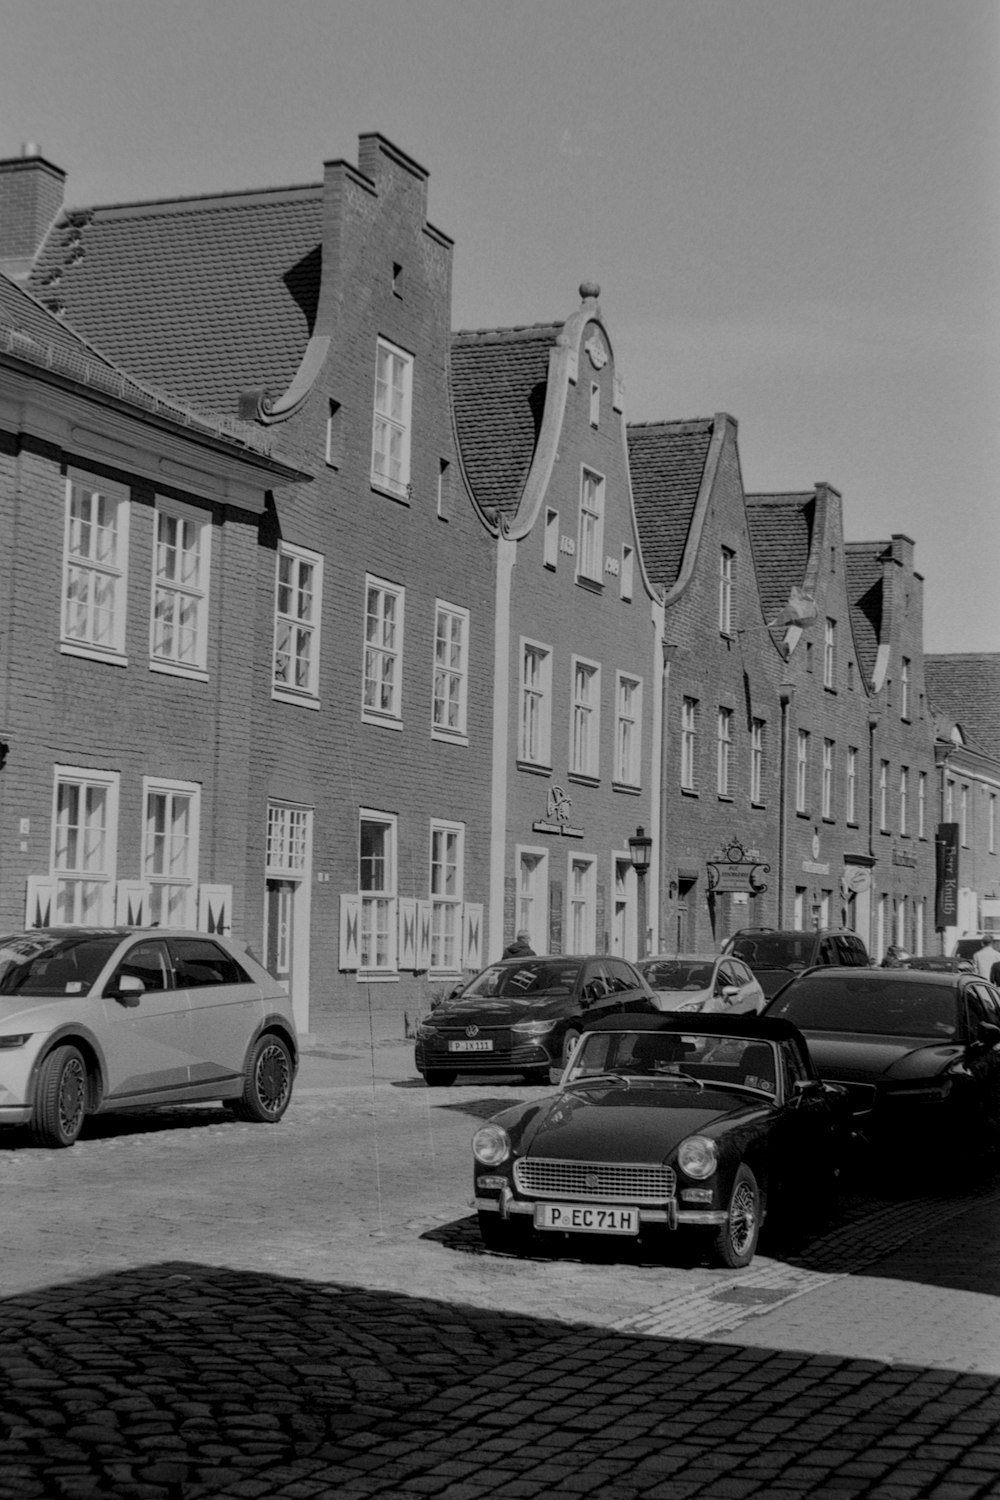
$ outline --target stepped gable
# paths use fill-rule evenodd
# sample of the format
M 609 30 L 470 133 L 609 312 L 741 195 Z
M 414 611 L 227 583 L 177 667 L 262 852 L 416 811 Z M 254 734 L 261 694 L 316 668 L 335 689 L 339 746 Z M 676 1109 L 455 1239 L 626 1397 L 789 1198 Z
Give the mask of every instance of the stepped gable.
M 925 682 L 929 701 L 934 711 L 942 713 L 959 725 L 966 739 L 992 758 L 1000 762 L 1000 653 L 948 653 L 924 655 Z
M 860 669 L 868 686 L 872 685 L 878 649 L 882 636 L 882 623 L 884 596 L 884 556 L 891 551 L 891 543 L 886 541 L 845 543 L 845 569 L 852 628 Z
M 540 324 L 506 329 L 456 331 L 451 341 L 451 380 L 456 429 L 465 472 L 478 503 L 485 510 L 495 509 L 499 516 L 515 516 L 533 458 L 545 405 L 550 355 L 563 324 Z
M 714 430 L 714 418 L 683 421 L 628 424 L 627 435 L 631 483 L 644 565 L 652 586 L 668 591 L 678 579 L 704 475 L 707 457 Z
M 297 369 L 315 320 L 321 268 L 322 187 L 317 185 L 63 211 L 52 228 L 31 272 L 29 288 L 48 309 L 61 315 L 139 378 L 161 385 L 194 404 L 236 414 L 241 391 L 255 386 L 284 391 Z
M 788 604 L 792 590 L 803 587 L 810 555 L 815 514 L 815 492 L 756 494 L 746 496 L 747 519 L 761 604 L 765 620 L 770 628 Z M 771 630 L 776 639 L 783 635 L 785 627 L 783 623 Z

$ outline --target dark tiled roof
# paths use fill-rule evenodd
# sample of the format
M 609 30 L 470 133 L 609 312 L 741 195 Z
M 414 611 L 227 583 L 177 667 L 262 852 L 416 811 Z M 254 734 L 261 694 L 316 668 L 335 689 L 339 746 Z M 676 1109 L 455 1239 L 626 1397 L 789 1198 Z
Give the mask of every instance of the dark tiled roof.
M 872 683 L 878 648 L 882 635 L 883 595 L 884 584 L 883 556 L 891 547 L 890 542 L 845 543 L 845 570 L 852 631 L 858 655 L 859 666 L 867 683 Z
M 679 577 L 714 429 L 714 418 L 688 421 L 628 424 L 627 435 L 631 481 L 644 564 L 653 587 L 669 590 Z
M 766 622 L 774 621 L 788 602 L 792 587 L 801 589 L 804 583 L 810 551 L 815 513 L 815 495 L 812 491 L 803 493 L 759 494 L 746 496 L 747 519 L 762 608 Z
M 25 289 L 0 274 L 0 353 L 33 366 L 41 372 L 98 391 L 146 414 L 154 414 L 174 423 L 226 440 L 264 455 L 270 453 L 274 444 L 271 435 L 229 416 L 195 409 L 176 397 L 134 377 L 63 320 L 56 317 Z
M 199 406 L 235 414 L 241 390 L 263 386 L 276 393 L 285 389 L 298 366 L 314 321 L 319 284 L 322 190 L 319 186 L 66 211 L 53 227 L 32 272 L 31 290 L 139 378 L 158 384 Z
M 546 397 L 549 356 L 562 325 L 554 324 L 519 328 L 456 332 L 451 342 L 451 378 L 456 428 L 465 470 L 477 502 L 485 509 L 495 508 L 500 515 L 515 515 L 535 450 Z
M 971 739 L 991 757 L 1000 760 L 1000 654 L 995 653 L 926 654 L 924 665 L 928 698 L 933 709 L 953 719 Z

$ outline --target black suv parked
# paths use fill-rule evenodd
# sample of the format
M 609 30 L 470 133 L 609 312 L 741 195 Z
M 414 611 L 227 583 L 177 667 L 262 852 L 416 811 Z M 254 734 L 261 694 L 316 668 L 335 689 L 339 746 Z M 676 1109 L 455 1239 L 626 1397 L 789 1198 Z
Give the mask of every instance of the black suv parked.
M 724 943 L 723 951 L 741 958 L 754 973 L 769 999 L 791 978 L 805 969 L 820 965 L 863 967 L 872 966 L 865 944 L 856 933 L 847 929 L 781 930 L 765 928 L 746 928 L 738 931 Z

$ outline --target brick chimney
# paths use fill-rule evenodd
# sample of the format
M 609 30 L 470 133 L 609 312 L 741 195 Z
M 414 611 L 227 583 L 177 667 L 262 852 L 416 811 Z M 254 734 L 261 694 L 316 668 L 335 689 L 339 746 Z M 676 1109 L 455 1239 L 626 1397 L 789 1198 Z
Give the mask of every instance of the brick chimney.
M 15 280 L 25 279 L 48 231 L 62 207 L 66 173 L 43 157 L 39 147 L 33 143 L 24 143 L 20 157 L 0 159 L 0 271 Z

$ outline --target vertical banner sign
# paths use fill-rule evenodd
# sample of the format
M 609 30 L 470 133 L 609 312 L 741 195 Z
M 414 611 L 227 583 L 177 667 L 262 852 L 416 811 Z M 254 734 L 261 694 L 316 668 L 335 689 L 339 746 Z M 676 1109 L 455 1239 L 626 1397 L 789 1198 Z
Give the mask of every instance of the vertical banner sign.
M 958 834 L 960 826 L 954 822 L 938 824 L 936 839 L 936 867 L 935 928 L 940 929 L 956 925 L 958 920 L 959 848 Z

